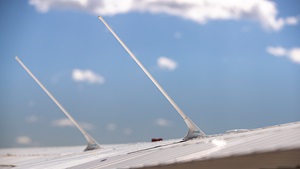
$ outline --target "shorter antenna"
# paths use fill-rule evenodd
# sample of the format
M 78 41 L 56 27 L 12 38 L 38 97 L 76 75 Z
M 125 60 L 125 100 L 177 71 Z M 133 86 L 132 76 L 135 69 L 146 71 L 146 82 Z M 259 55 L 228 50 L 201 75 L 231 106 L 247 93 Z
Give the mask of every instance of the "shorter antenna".
M 101 16 L 98 16 L 98 17 L 104 24 L 107 28 L 119 42 L 132 58 L 139 66 L 150 79 L 155 85 L 159 90 L 166 98 L 177 111 L 181 116 L 185 122 L 188 127 L 188 132 L 184 138 L 183 139 L 184 141 L 195 138 L 205 136 L 204 132 L 203 132 L 199 129 L 197 125 L 194 124 L 192 120 L 187 117 L 186 115 L 173 100 L 166 92 L 156 80 L 148 71 L 143 65 L 130 50 L 125 44 L 112 29 Z
M 17 56 L 15 58 L 20 64 L 27 72 L 36 82 L 45 92 L 55 103 L 69 119 L 80 131 L 84 136 L 88 143 L 88 144 L 84 151 L 94 150 L 95 149 L 99 149 L 100 147 L 100 145 L 86 132 L 64 108 L 55 98 L 43 85 L 34 75 L 23 63 Z

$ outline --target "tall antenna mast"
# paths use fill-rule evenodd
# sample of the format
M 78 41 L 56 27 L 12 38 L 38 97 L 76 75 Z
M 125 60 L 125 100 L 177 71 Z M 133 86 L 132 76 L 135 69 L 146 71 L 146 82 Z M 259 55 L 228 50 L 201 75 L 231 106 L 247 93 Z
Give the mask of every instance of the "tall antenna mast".
M 156 80 L 148 71 L 143 65 L 130 50 L 125 44 L 112 29 L 101 16 L 97 17 L 102 21 L 107 28 L 119 42 L 124 48 L 132 58 L 139 66 L 150 79 L 156 86 L 160 91 L 172 105 L 174 107 L 184 120 L 186 124 L 188 127 L 188 132 L 184 138 L 183 139 L 184 141 L 198 137 L 202 137 L 205 136 L 204 132 L 203 132 L 199 129 L 197 125 L 195 125 L 191 119 L 187 116 L 186 115 L 173 100 L 165 91 L 161 86 Z
M 94 150 L 95 149 L 99 149 L 100 147 L 100 145 L 84 130 L 75 120 L 66 110 L 55 98 L 43 85 L 34 75 L 23 63 L 17 56 L 15 58 L 20 64 L 27 72 L 36 82 L 45 92 L 55 103 L 69 119 L 80 131 L 84 136 L 88 143 L 87 146 L 84 151 Z

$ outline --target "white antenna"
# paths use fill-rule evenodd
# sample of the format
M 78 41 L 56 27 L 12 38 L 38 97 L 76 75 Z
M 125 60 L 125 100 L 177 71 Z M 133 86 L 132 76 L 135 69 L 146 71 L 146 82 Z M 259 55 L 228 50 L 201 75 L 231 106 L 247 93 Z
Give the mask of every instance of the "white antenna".
M 161 86 L 155 79 L 147 70 L 142 64 L 130 50 L 125 44 L 111 28 L 101 16 L 97 17 L 100 19 L 113 35 L 119 42 L 139 66 L 150 79 L 156 86 L 160 91 L 172 105 L 174 107 L 184 120 L 186 124 L 188 127 L 188 131 L 187 135 L 182 139 L 185 141 L 194 138 L 198 137 L 202 137 L 205 136 L 204 132 L 201 131 L 192 121 L 192 120 L 187 117 L 179 107 L 171 98 L 165 91 Z
M 20 64 L 28 73 L 38 84 L 46 93 L 55 103 L 63 112 L 70 120 L 80 131 L 84 136 L 86 139 L 88 143 L 88 144 L 85 150 L 84 151 L 92 150 L 101 148 L 100 147 L 100 145 L 86 132 L 64 108 L 55 98 L 43 85 L 34 75 L 23 63 L 17 56 L 15 58 Z

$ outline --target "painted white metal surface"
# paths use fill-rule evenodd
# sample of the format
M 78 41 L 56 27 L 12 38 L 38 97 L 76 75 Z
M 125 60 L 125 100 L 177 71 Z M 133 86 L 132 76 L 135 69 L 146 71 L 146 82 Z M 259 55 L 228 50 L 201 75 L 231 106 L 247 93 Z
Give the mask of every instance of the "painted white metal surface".
M 0 166 L 10 165 L 16 167 L 16 169 L 31 168 L 97 168 L 101 169 L 106 168 L 142 168 L 152 166 L 160 167 L 172 164 L 189 163 L 211 159 L 222 159 L 227 157 L 266 153 L 267 152 L 275 152 L 289 150 L 300 150 L 300 122 L 286 124 L 251 130 L 240 133 L 228 133 L 210 136 L 206 138 L 199 138 L 183 142 L 179 139 L 175 140 L 170 140 L 152 143 L 141 143 L 110 145 L 103 145 L 102 149 L 86 152 L 82 152 L 83 146 L 73 147 L 52 148 L 12 149 L 0 149 Z M 294 165 L 300 165 L 300 156 L 299 163 Z

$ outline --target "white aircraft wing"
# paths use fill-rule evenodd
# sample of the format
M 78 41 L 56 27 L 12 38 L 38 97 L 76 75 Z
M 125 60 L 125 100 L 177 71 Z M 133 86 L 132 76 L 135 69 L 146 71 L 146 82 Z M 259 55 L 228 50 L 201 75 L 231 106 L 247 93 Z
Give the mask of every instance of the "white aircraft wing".
M 112 145 L 101 145 L 102 149 L 98 149 L 91 151 L 81 151 L 86 146 L 70 147 L 29 148 L 9 149 L 0 149 L 0 168 L 6 168 L 15 167 L 16 169 L 31 168 L 75 168 L 79 169 L 86 168 L 92 169 L 115 168 L 157 168 L 161 169 L 168 168 L 204 168 L 208 169 L 213 168 L 248 169 L 290 169 L 300 167 L 300 122 L 291 123 L 239 132 L 239 131 L 217 135 L 209 136 L 205 138 L 198 138 L 182 142 L 181 139 L 156 142 Z

